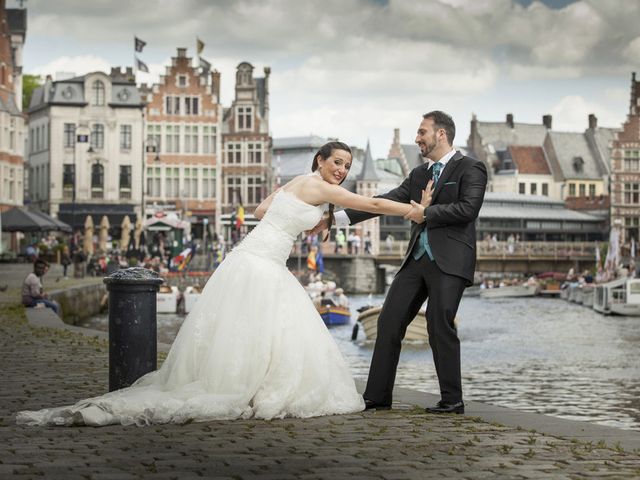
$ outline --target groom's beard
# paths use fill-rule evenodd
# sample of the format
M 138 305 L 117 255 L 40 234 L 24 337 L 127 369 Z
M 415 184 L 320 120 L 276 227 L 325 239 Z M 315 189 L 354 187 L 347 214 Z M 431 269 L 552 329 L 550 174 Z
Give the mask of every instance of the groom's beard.
M 434 139 L 433 141 L 426 144 L 425 143 L 425 147 L 424 151 L 421 151 L 421 153 L 422 157 L 426 159 L 429 158 L 429 154 L 437 147 L 437 141 Z

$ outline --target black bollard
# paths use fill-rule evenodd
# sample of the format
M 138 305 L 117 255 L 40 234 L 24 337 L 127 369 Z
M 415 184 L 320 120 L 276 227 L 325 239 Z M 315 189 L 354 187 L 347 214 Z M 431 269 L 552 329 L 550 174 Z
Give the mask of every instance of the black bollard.
M 157 338 L 156 295 L 163 280 L 156 272 L 143 268 L 136 267 L 117 271 L 103 280 L 109 293 L 109 392 L 129 386 L 146 373 L 157 370 Z

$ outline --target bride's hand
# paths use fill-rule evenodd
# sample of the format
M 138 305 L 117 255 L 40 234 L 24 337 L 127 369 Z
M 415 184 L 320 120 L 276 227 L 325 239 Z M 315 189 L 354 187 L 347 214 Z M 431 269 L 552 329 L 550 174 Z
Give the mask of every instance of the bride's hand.
M 319 223 L 310 230 L 306 231 L 305 232 L 306 235 L 312 235 L 317 234 L 329 228 L 328 221 L 328 216 L 329 215 L 325 214 L 322 219 L 318 222 Z
M 425 221 L 424 216 L 424 206 L 412 200 L 411 201 L 411 205 L 410 209 L 404 218 L 412 221 L 415 223 L 420 224 Z
M 421 200 L 420 204 L 424 207 L 426 207 L 430 205 L 432 200 L 433 188 L 433 180 L 429 180 L 429 181 L 426 187 L 422 192 Z

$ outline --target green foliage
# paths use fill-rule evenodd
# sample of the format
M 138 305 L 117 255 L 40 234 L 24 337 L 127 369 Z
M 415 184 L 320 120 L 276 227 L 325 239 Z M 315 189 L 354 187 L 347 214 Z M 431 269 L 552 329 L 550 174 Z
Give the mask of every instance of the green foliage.
M 27 110 L 34 90 L 39 86 L 42 85 L 42 77 L 39 75 L 24 74 L 22 78 L 23 82 L 23 104 L 23 110 Z

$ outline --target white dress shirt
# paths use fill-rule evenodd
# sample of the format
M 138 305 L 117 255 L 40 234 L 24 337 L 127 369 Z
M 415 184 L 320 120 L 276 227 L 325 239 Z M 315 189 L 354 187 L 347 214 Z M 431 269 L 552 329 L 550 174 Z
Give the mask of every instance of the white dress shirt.
M 351 224 L 348 216 L 343 209 L 334 213 L 335 224 L 338 228 L 347 226 Z M 443 169 L 449 161 L 455 154 L 457 150 L 453 149 L 440 158 L 439 162 L 443 165 Z M 429 169 L 435 162 L 429 158 L 427 163 Z

